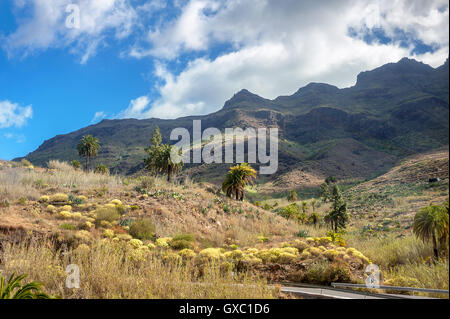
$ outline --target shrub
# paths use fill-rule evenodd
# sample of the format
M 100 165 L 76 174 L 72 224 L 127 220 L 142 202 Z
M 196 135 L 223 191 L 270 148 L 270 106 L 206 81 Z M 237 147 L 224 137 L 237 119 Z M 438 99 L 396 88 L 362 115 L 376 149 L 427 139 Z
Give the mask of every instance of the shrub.
M 333 282 L 340 282 L 344 283 L 348 282 L 352 282 L 352 275 L 350 270 L 345 264 L 337 263 L 333 263 L 329 265 L 325 271 L 323 280 L 322 284 L 330 284 Z
M 66 224 L 63 224 L 59 227 L 62 229 L 70 230 L 74 230 L 76 229 L 74 225 L 73 227 L 73 225 L 69 223 L 64 223 Z
M 82 167 L 81 163 L 77 160 L 72 160 L 70 163 L 71 166 L 75 169 L 81 169 Z
M 72 217 L 72 214 L 70 212 L 66 211 L 61 211 L 59 214 L 60 217 L 64 219 L 67 219 Z
M 50 202 L 53 203 L 63 203 L 68 202 L 68 198 L 69 199 L 67 194 L 59 193 L 50 196 Z
M 114 237 L 114 231 L 110 229 L 106 229 L 105 231 L 104 229 L 103 236 L 103 237 L 107 238 L 111 238 Z
M 47 209 L 48 212 L 52 213 L 56 212 L 57 209 L 56 208 L 54 205 L 48 205 L 46 209 Z
M 29 161 L 26 159 L 22 159 L 20 162 L 20 166 L 24 167 L 33 168 L 33 164 Z
M 407 287 L 420 287 L 420 283 L 417 279 L 409 277 L 403 276 L 396 276 L 385 281 L 384 284 L 388 286 Z
M 132 237 L 143 240 L 147 240 L 153 238 L 153 235 L 155 231 L 155 227 L 150 219 L 140 219 L 142 220 L 137 220 L 131 223 L 129 232 Z
M 147 190 L 147 191 L 154 187 L 155 187 L 156 183 L 155 177 L 149 176 L 141 176 L 140 179 L 139 188 L 142 190 Z
M 305 238 L 308 237 L 308 231 L 306 230 L 299 230 L 296 234 L 297 237 L 301 237 Z
M 105 221 L 110 223 L 119 219 L 120 218 L 120 214 L 118 212 L 115 208 L 105 207 L 101 207 L 95 211 L 96 216 L 95 220 L 95 224 L 97 227 L 100 226 L 102 221 Z
M 44 195 L 40 197 L 39 202 L 44 203 L 48 202 L 50 199 L 50 197 L 46 195 Z
M 187 259 L 191 259 L 195 257 L 196 255 L 196 254 L 193 250 L 189 249 L 184 249 L 178 252 L 178 253 L 182 258 Z
M 139 247 L 143 246 L 143 242 L 141 240 L 137 239 L 132 238 L 134 239 L 129 240 L 128 244 L 134 248 L 141 248 Z
M 221 249 L 219 248 L 208 248 L 204 249 L 199 252 L 199 256 L 203 258 L 212 260 L 219 259 L 222 257 Z
M 102 164 L 98 164 L 94 171 L 95 173 L 105 175 L 109 175 L 110 172 L 108 167 Z
M 163 238 L 158 238 L 155 243 L 157 247 L 158 246 L 164 248 L 170 247 L 169 246 L 169 244 L 172 239 L 171 237 L 165 237 Z
M 179 234 L 179 235 L 174 236 L 172 240 L 174 241 L 179 240 L 183 240 L 187 241 L 192 242 L 195 240 L 194 236 L 190 234 Z
M 189 241 L 183 239 L 179 239 L 177 240 L 173 239 L 169 244 L 170 247 L 175 250 L 190 249 L 192 248 L 192 243 Z
M 121 201 L 117 199 L 112 199 L 110 203 L 116 205 L 122 205 L 122 202 Z
M 293 202 L 298 200 L 298 196 L 296 191 L 295 190 L 291 190 L 288 195 L 287 197 L 288 201 L 289 201 Z

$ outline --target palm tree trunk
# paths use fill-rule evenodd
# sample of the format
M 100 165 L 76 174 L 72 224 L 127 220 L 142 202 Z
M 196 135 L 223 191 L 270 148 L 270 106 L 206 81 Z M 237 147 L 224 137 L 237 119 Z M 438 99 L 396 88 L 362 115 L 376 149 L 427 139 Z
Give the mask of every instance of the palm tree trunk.
M 432 236 L 433 244 L 433 248 L 434 256 L 438 262 L 439 259 L 439 256 L 437 246 L 436 237 L 434 233 L 434 231 Z
M 167 181 L 170 182 L 171 182 L 171 172 L 172 174 L 171 169 L 169 166 L 168 170 L 168 174 Z
M 90 156 L 86 155 L 86 165 L 85 163 L 86 169 L 86 173 L 88 170 L 88 165 L 89 157 Z

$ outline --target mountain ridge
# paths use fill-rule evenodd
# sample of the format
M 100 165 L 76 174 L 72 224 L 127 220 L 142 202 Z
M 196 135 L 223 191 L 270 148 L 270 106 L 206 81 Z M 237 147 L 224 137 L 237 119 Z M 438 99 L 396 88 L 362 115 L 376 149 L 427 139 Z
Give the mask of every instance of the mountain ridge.
M 373 175 L 389 168 L 396 159 L 448 145 L 448 119 L 449 115 L 448 96 L 448 59 L 442 66 L 435 68 L 411 59 L 404 58 L 396 63 L 389 63 L 369 71 L 360 72 L 355 86 L 340 89 L 332 85 L 312 82 L 288 96 L 279 96 L 272 100 L 264 98 L 245 89 L 239 91 L 226 101 L 220 110 L 207 115 L 189 116 L 173 119 L 125 119 L 105 120 L 70 133 L 58 135 L 46 141 L 25 157 L 33 163 L 43 166 L 50 159 L 70 160 L 79 158 L 76 152 L 76 144 L 83 134 L 91 134 L 99 138 L 102 145 L 98 158 L 94 159 L 93 164 L 108 163 L 113 172 L 131 174 L 142 168 L 142 161 L 145 156 L 143 149 L 148 146 L 151 134 L 157 124 L 160 128 L 166 143 L 172 128 L 183 127 L 191 131 L 193 119 L 202 119 L 202 127 L 216 127 L 222 130 L 226 127 L 278 127 L 280 131 L 280 175 L 297 168 L 299 162 L 305 161 L 316 162 L 311 168 L 320 164 L 320 154 L 334 154 L 333 147 L 339 146 L 339 152 L 353 152 L 359 144 L 370 149 L 360 158 L 365 168 L 373 164 L 374 169 L 368 171 L 365 175 Z M 342 176 L 347 176 L 353 164 L 345 162 L 342 166 Z M 376 161 L 383 164 L 371 163 L 370 152 L 377 152 Z M 207 175 L 212 172 L 201 171 L 197 176 Z M 225 164 L 217 169 L 218 173 L 227 168 Z M 329 141 L 341 141 L 333 146 Z M 320 167 L 321 172 L 326 174 L 326 168 Z M 351 157 L 354 163 L 358 156 Z M 213 165 L 208 170 L 216 170 Z M 359 177 L 365 176 L 358 172 Z

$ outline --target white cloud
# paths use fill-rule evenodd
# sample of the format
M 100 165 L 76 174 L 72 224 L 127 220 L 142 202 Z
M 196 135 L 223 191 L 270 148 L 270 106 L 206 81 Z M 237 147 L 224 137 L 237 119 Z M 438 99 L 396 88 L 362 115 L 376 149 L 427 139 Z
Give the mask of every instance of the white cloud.
M 107 116 L 105 112 L 103 111 L 99 111 L 95 113 L 93 119 L 92 117 L 91 123 L 95 123 L 102 120 Z
M 146 96 L 142 96 L 140 97 L 131 101 L 127 109 L 126 109 L 120 113 L 117 117 L 120 118 L 145 118 L 149 116 L 146 116 L 150 102 L 149 98 Z
M 5 101 L 0 101 L 0 128 L 6 128 L 15 126 L 16 127 L 20 127 L 24 125 L 28 119 L 32 118 L 33 111 L 31 105 L 25 106 L 23 107 L 16 103 L 11 102 L 7 100 L 3 100 Z
M 240 89 L 245 88 L 266 98 L 274 98 L 279 95 L 291 94 L 309 82 L 325 82 L 344 88 L 353 85 L 359 72 L 377 67 L 388 62 L 395 62 L 406 56 L 421 60 L 435 67 L 443 63 L 448 55 L 448 7 L 443 0 L 421 2 L 380 0 L 377 8 L 372 1 L 280 1 L 257 0 L 220 2 L 211 0 L 191 0 L 182 9 L 182 13 L 176 20 L 149 31 L 148 48 L 135 49 L 131 54 L 136 57 L 151 55 L 163 60 L 173 60 L 184 54 L 205 52 L 205 56 L 191 60 L 182 72 L 174 73 L 157 63 L 155 73 L 164 83 L 156 88 L 161 96 L 150 104 L 149 100 L 140 112 L 136 109 L 126 115 L 139 118 L 152 117 L 172 118 L 191 114 L 206 114 L 220 109 L 224 102 Z M 388 36 L 392 36 L 395 40 L 388 44 L 375 42 L 368 44 L 360 37 L 350 36 L 349 27 L 355 30 L 382 27 Z M 409 38 L 440 49 L 433 53 L 412 54 L 412 42 L 405 47 L 405 39 L 398 39 L 398 29 Z M 230 46 L 231 50 L 213 59 L 207 57 L 207 51 L 219 43 Z
M 29 18 L 21 19 L 17 29 L 2 40 L 2 46 L 10 56 L 20 53 L 25 56 L 36 51 L 52 48 L 69 48 L 72 53 L 82 56 L 79 62 L 84 63 L 95 54 L 97 48 L 109 32 L 113 33 L 115 39 L 121 39 L 128 36 L 131 32 L 136 18 L 136 12 L 127 0 L 32 0 L 25 2 L 21 0 L 14 0 L 16 8 L 22 14 L 30 14 Z M 78 4 L 80 11 L 80 19 L 79 28 L 67 28 L 65 23 L 68 15 L 65 10 L 68 4 Z

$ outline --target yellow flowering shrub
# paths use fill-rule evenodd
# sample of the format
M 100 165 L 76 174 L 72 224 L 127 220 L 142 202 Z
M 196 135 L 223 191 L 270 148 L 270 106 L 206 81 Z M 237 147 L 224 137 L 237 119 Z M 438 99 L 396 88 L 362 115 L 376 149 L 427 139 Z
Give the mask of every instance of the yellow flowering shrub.
M 229 251 L 224 253 L 223 256 L 228 259 L 238 260 L 242 259 L 244 255 L 242 251 L 238 249 L 236 250 Z
M 100 223 L 100 227 L 109 228 L 113 227 L 112 226 L 112 225 L 109 221 L 103 220 L 101 220 Z
M 293 247 L 285 247 L 280 249 L 282 250 L 280 251 L 295 255 L 299 252 L 297 248 Z
M 148 252 L 142 249 L 133 249 L 128 252 L 127 257 L 131 262 L 141 262 L 145 261 L 147 256 L 148 256 Z
M 68 200 L 68 195 L 63 193 L 58 193 L 51 196 L 50 197 L 50 202 L 56 203 L 61 202 L 67 202 Z
M 104 229 L 103 236 L 103 237 L 107 238 L 111 238 L 114 237 L 114 231 L 110 229 L 106 229 L 105 231 Z
M 132 239 L 128 241 L 128 244 L 134 248 L 138 248 L 142 246 L 143 246 L 143 242 L 141 240 L 137 239 Z
M 403 276 L 397 276 L 384 281 L 384 284 L 388 286 L 408 287 L 420 287 L 420 282 L 416 279 L 411 277 Z
M 83 195 L 79 195 L 78 197 L 77 195 L 77 199 L 80 201 L 86 202 L 87 201 L 87 197 Z
M 72 216 L 72 218 L 79 219 L 83 217 L 81 213 L 79 212 L 75 212 L 71 214 Z
M 312 255 L 315 256 L 319 256 L 322 252 L 323 251 L 318 248 L 314 247 L 311 247 L 306 250 Z
M 193 250 L 186 248 L 187 249 L 183 249 L 177 253 L 183 258 L 188 259 L 194 258 L 196 255 L 196 254 Z
M 332 243 L 332 238 L 330 237 L 319 237 L 318 239 L 317 237 L 317 242 L 321 245 L 326 245 Z
M 60 217 L 64 219 L 68 219 L 72 217 L 72 214 L 70 212 L 66 211 L 61 211 L 59 214 Z
M 204 249 L 199 252 L 199 256 L 203 258 L 212 259 L 219 259 L 222 257 L 222 253 L 220 248 L 208 248 Z
M 116 236 L 120 239 L 118 240 L 128 241 L 132 239 L 132 236 L 128 234 L 119 234 Z
M 323 254 L 325 257 L 331 260 L 332 260 L 339 255 L 339 252 L 334 249 L 328 249 L 330 250 L 326 250 Z
M 69 205 L 65 205 L 61 207 L 60 210 L 65 211 L 70 211 L 68 212 L 72 211 L 72 207 Z
M 307 259 L 311 257 L 311 253 L 309 251 L 305 250 L 300 254 L 300 258 L 303 259 Z
M 90 232 L 85 230 L 80 230 L 75 233 L 75 238 L 76 238 L 82 241 L 87 242 L 91 241 L 92 237 Z
M 296 239 L 293 244 L 292 246 L 296 248 L 300 251 L 302 251 L 308 248 L 309 246 L 305 241 L 298 239 Z
M 73 252 L 76 254 L 83 255 L 87 255 L 90 251 L 90 247 L 88 245 L 84 244 L 80 244 Z
M 369 259 L 360 252 L 354 248 L 350 247 L 352 248 L 347 248 L 346 253 L 351 256 L 353 256 L 360 259 L 362 262 L 370 264 L 372 262 Z
M 94 225 L 92 222 L 88 221 L 87 220 L 84 224 L 88 229 L 89 227 L 89 229 L 93 227 Z
M 286 252 L 281 252 L 277 259 L 276 258 L 276 262 L 283 264 L 286 264 L 294 262 L 297 258 L 298 257 L 297 255 Z
M 149 246 L 149 249 L 153 250 L 153 249 L 157 248 L 155 247 L 157 246 L 152 243 L 148 243 L 147 246 L 148 248 Z
M 110 204 L 117 205 L 122 205 L 122 202 L 118 199 L 114 199 L 112 200 L 111 200 Z
M 254 255 L 258 254 L 259 250 L 256 248 L 249 248 L 243 252 L 246 254 Z
M 57 208 L 53 205 L 48 205 L 46 209 L 47 209 L 48 212 L 53 213 L 57 211 Z
M 44 203 L 49 201 L 50 199 L 50 197 L 46 195 L 44 195 L 40 197 L 39 202 Z
M 169 244 L 171 240 L 172 242 L 172 238 L 170 237 L 161 237 L 163 238 L 158 238 L 156 241 L 156 246 L 157 246 L 165 248 L 169 247 Z

